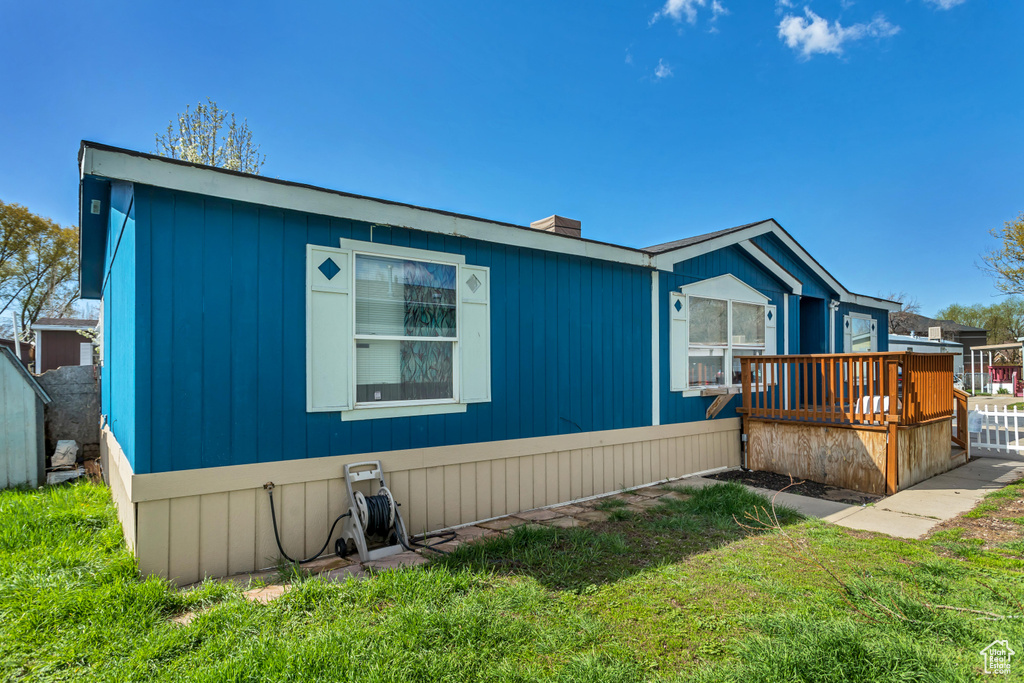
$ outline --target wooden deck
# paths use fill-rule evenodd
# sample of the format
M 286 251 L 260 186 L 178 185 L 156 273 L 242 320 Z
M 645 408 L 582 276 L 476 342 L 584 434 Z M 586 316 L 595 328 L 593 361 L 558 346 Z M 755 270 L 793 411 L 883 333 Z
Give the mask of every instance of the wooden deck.
M 953 388 L 953 355 L 902 353 L 844 354 L 742 357 L 741 364 L 744 432 L 747 436 L 747 466 L 873 493 L 891 493 L 954 467 L 966 459 L 953 457 L 952 443 L 967 448 L 967 395 Z

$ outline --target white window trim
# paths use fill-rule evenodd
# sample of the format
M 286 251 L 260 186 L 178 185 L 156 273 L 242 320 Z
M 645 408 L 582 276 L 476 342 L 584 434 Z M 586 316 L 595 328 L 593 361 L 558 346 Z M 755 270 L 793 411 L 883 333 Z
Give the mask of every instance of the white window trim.
M 461 283 L 462 269 L 466 264 L 465 255 L 453 254 L 354 240 L 340 239 L 340 248 L 352 251 L 351 283 L 352 303 L 351 309 L 352 327 L 351 352 L 349 356 L 349 372 L 354 407 L 340 412 L 342 421 L 388 418 L 465 412 L 467 403 L 461 401 L 461 364 L 462 298 L 456 290 L 456 337 L 436 340 L 453 342 L 453 398 L 416 401 L 398 401 L 359 403 L 355 400 L 358 378 L 356 370 L 356 346 L 359 341 L 368 337 L 384 340 L 398 337 L 375 335 L 359 335 L 355 334 L 357 309 L 355 292 L 356 260 L 359 255 L 392 257 L 456 266 L 456 288 Z
M 872 347 L 867 351 L 855 352 L 858 353 L 871 353 L 878 352 L 877 329 L 876 321 L 873 315 L 857 312 L 849 312 L 847 315 L 851 324 L 849 331 L 844 330 L 844 353 L 854 353 L 852 346 L 852 335 L 853 331 L 852 326 L 853 319 L 860 319 L 876 325 L 870 336 Z M 845 348 L 846 344 L 845 341 L 848 336 L 850 340 L 850 349 Z
M 733 302 L 762 306 L 765 310 L 772 309 L 777 315 L 777 307 L 771 305 L 768 297 L 729 273 L 680 287 L 679 291 L 685 298 L 687 332 L 679 359 L 684 365 L 684 375 L 687 379 L 687 387 L 678 392 L 684 397 L 700 396 L 707 390 L 720 391 L 724 389 L 731 392 L 737 391 L 740 386 L 731 382 L 733 353 L 734 349 L 747 350 L 761 350 L 763 355 L 775 355 L 776 351 L 769 353 L 767 326 L 765 333 L 765 344 L 760 346 L 740 344 L 735 346 L 732 341 Z M 722 300 L 727 302 L 727 344 L 723 346 L 691 344 L 689 340 L 689 330 L 692 314 L 689 309 L 691 297 Z M 689 350 L 692 346 L 697 348 L 724 349 L 723 369 L 727 382 L 721 385 L 690 387 L 688 383 L 689 373 Z

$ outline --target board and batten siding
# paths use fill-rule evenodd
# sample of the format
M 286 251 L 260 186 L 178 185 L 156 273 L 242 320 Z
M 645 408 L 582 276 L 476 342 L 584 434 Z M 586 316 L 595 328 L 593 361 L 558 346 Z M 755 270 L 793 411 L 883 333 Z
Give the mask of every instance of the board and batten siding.
M 136 304 L 134 362 L 138 381 L 132 392 L 117 394 L 135 400 L 135 416 L 122 405 L 110 405 L 110 426 L 120 443 L 125 420 L 136 425 L 129 460 L 137 474 L 515 439 L 637 427 L 651 424 L 651 365 L 650 270 L 638 266 L 282 210 L 141 185 L 134 186 Z M 467 263 L 491 268 L 492 401 L 469 405 L 466 413 L 342 422 L 338 413 L 306 413 L 305 359 L 305 245 L 337 246 L 343 238 L 465 255 Z M 124 347 L 114 338 L 107 349 L 113 363 Z
M 168 577 L 179 584 L 275 566 L 278 556 L 264 482 L 273 481 L 279 529 L 284 550 L 293 557 L 310 556 L 322 547 L 332 521 L 349 508 L 341 473 L 343 464 L 379 458 L 411 533 L 432 531 L 603 494 L 714 469 L 738 466 L 740 457 L 740 420 L 734 419 L 501 441 L 480 448 L 474 444 L 235 466 L 188 471 L 132 475 L 109 429 L 102 440 L 105 468 L 122 515 L 120 519 L 144 573 Z
M 683 396 L 680 392 L 671 390 L 671 355 L 669 315 L 669 292 L 678 292 L 680 287 L 711 278 L 728 274 L 733 275 L 769 298 L 769 304 L 776 306 L 777 324 L 777 353 L 784 353 L 784 331 L 787 324 L 784 301 L 789 289 L 738 247 L 730 246 L 675 264 L 671 273 L 663 271 L 659 272 L 660 300 L 665 304 L 660 307 L 659 342 L 660 370 L 660 403 L 662 424 L 701 421 L 705 419 L 706 411 L 715 397 Z M 735 399 L 721 411 L 716 419 L 731 419 L 737 416 L 735 409 L 740 403 Z
M 149 386 L 146 374 L 137 372 L 137 306 L 139 294 L 138 277 L 137 247 L 133 187 L 131 183 L 113 182 L 111 188 L 105 256 L 105 279 L 103 283 L 102 334 L 101 411 L 116 436 L 128 462 L 135 466 L 137 401 L 148 401 Z
M 37 487 L 45 483 L 44 418 L 44 393 L 36 386 L 34 381 L 10 349 L 3 346 L 0 350 L 0 489 L 21 486 Z

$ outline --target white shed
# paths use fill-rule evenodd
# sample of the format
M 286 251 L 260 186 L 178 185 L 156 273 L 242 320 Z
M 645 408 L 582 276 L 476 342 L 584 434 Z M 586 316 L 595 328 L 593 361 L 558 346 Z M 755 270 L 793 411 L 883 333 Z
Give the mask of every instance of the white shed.
M 0 347 L 0 489 L 24 485 L 35 487 L 45 483 L 44 407 L 52 401 L 8 347 Z

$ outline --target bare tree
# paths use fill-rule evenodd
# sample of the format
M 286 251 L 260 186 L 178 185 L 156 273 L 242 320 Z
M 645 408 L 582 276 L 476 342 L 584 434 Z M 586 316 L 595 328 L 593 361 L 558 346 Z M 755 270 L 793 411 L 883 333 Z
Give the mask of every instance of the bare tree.
M 166 157 L 258 175 L 266 157 L 261 155 L 259 145 L 253 143 L 252 134 L 245 118 L 241 124 L 237 123 L 235 114 L 221 110 L 215 102 L 208 98 L 206 104 L 199 102 L 193 111 L 187 105 L 185 112 L 178 114 L 176 120 L 170 121 L 165 134 L 156 136 L 156 153 Z
M 881 295 L 881 298 L 899 303 L 901 307 L 899 311 L 889 313 L 889 333 L 897 334 L 906 329 L 906 321 L 909 316 L 906 314 L 919 314 L 921 310 L 921 306 L 918 300 L 904 291 L 899 291 Z

